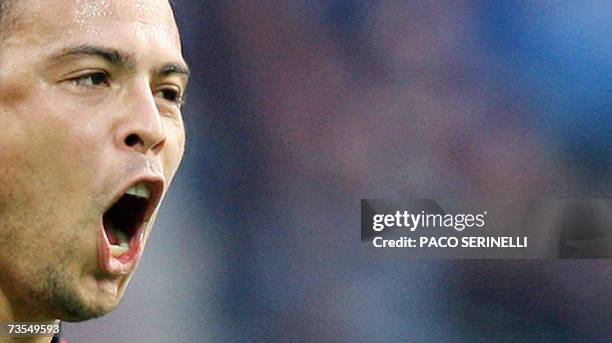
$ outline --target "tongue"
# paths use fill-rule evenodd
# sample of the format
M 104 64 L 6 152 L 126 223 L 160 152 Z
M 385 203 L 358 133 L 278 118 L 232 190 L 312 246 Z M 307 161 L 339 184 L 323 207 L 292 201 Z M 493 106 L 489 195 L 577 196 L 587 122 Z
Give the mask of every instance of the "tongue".
M 103 215 L 103 224 L 106 235 L 110 244 L 118 246 L 129 246 L 129 238 L 141 223 L 147 206 L 147 201 L 132 195 L 126 194 Z

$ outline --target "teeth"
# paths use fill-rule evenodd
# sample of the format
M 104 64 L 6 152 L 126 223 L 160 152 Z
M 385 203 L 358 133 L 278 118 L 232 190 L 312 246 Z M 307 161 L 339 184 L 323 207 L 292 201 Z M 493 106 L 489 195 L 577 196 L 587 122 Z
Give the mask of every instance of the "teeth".
M 129 189 L 126 193 L 127 194 L 138 197 L 148 199 L 150 196 L 150 192 L 147 186 L 141 183 L 139 183 Z
M 112 256 L 117 257 L 121 256 L 129 251 L 129 241 L 127 236 L 124 232 L 118 231 L 117 230 L 116 235 L 116 236 L 119 242 L 119 245 L 111 245 L 111 252 Z
M 128 252 L 129 251 L 129 247 L 123 247 L 119 246 L 111 245 L 111 255 L 114 257 L 118 257 Z
M 129 248 L 129 241 L 127 236 L 124 232 L 120 231 L 117 231 L 116 234 L 117 238 L 119 242 L 119 246 Z

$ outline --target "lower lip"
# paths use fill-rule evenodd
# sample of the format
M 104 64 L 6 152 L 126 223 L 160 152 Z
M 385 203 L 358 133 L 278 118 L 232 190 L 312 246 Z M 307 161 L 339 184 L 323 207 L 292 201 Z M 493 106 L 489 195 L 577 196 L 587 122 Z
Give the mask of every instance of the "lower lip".
M 99 268 L 104 272 L 114 275 L 124 275 L 129 273 L 133 270 L 141 255 L 142 249 L 141 250 L 145 230 L 141 227 L 130 241 L 130 247 L 128 252 L 115 258 L 111 253 L 111 245 L 109 242 L 102 223 L 99 226 L 98 245 L 98 260 Z

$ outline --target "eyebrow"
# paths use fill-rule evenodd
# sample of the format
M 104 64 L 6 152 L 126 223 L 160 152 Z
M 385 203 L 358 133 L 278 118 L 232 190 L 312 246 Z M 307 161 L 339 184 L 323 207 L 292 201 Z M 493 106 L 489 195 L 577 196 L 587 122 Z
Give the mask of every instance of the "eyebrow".
M 106 61 L 110 64 L 120 69 L 133 70 L 136 68 L 136 59 L 133 54 L 128 53 L 115 49 L 89 45 L 78 45 L 80 46 L 69 47 L 62 50 L 50 58 L 53 60 L 63 60 L 73 58 L 82 55 L 96 57 L 100 58 Z M 157 76 L 167 76 L 177 74 L 188 80 L 190 75 L 189 67 L 183 63 L 172 62 L 164 64 L 162 67 L 154 69 L 154 74 Z
M 111 65 L 125 69 L 134 69 L 137 64 L 133 55 L 114 49 L 88 45 L 80 45 L 66 48 L 51 57 L 52 60 L 61 60 L 68 59 L 80 56 L 89 56 L 101 58 L 111 64 Z
M 183 64 L 175 63 L 167 63 L 157 70 L 156 73 L 163 76 L 167 76 L 173 74 L 177 74 L 182 75 L 187 78 L 189 78 L 190 74 L 190 72 L 189 67 Z

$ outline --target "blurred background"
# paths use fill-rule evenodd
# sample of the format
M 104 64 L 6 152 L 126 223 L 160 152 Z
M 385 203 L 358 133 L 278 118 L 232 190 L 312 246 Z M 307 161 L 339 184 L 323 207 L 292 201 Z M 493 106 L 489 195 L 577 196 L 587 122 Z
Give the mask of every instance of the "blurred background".
M 173 1 L 182 36 L 184 52 L 194 71 L 184 116 L 188 132 L 187 154 L 163 208 L 143 259 L 118 310 L 103 318 L 80 324 L 67 324 L 64 329 L 71 342 L 604 342 L 612 341 L 612 261 L 455 261 L 371 260 L 360 254 L 360 198 L 439 197 L 496 198 L 609 197 L 612 186 L 612 4 L 608 1 L 367 1 L 363 0 L 265 1 Z

